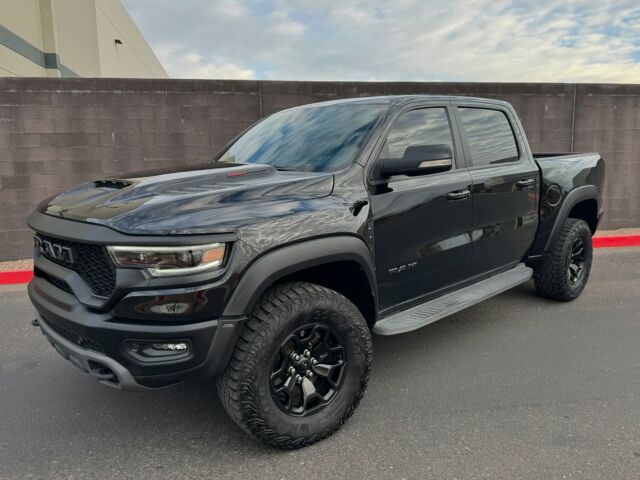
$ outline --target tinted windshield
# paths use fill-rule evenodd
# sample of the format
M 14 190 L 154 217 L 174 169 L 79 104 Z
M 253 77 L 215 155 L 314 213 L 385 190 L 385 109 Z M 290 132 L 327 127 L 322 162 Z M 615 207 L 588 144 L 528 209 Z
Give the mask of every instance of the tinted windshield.
M 251 128 L 216 160 L 220 162 L 269 164 L 284 169 L 308 171 L 336 171 L 351 163 L 379 117 L 389 107 L 385 105 L 373 104 L 339 104 L 323 106 L 298 108 L 276 113 Z

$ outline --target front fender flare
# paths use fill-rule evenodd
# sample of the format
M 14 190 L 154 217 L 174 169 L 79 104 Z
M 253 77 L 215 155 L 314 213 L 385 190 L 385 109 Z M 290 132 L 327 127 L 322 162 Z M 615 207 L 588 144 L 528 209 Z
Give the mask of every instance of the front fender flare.
M 344 235 L 318 238 L 284 246 L 271 251 L 257 258 L 245 271 L 227 303 L 223 312 L 224 317 L 239 316 L 249 314 L 264 291 L 279 280 L 288 275 L 308 268 L 338 261 L 354 261 L 358 263 L 367 276 L 374 300 L 377 298 L 374 263 L 371 252 L 363 240 L 357 237 Z

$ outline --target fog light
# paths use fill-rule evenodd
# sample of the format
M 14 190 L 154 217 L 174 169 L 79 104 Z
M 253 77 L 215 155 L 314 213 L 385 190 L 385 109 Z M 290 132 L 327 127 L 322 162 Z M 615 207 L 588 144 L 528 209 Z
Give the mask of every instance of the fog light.
M 182 352 L 188 350 L 188 345 L 183 342 L 178 343 L 154 343 L 152 346 L 153 350 Z
M 148 307 L 149 311 L 160 314 L 182 314 L 187 312 L 191 308 L 192 304 L 184 302 L 170 302 L 168 303 L 158 304 Z
M 131 356 L 142 362 L 160 362 L 169 360 L 174 361 L 191 358 L 192 354 L 191 342 L 187 340 L 162 341 L 152 340 L 147 341 L 135 340 L 129 340 L 125 342 L 127 351 Z

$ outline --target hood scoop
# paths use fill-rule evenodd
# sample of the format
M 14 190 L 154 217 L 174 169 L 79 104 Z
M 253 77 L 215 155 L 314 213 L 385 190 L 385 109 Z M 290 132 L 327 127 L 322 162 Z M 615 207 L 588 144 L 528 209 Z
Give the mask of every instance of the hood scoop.
M 97 180 L 93 182 L 94 186 L 97 188 L 122 189 L 132 185 L 132 182 L 119 179 L 100 179 L 102 180 Z

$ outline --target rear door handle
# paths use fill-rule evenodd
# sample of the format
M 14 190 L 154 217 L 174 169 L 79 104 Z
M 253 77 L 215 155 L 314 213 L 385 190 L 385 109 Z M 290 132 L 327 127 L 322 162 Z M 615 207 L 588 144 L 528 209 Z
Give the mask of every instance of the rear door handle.
M 519 188 L 522 188 L 534 185 L 535 184 L 535 180 L 533 179 L 524 179 L 516 182 L 516 186 Z
M 455 201 L 462 200 L 470 198 L 470 191 L 466 189 L 462 190 L 450 192 L 445 195 L 445 196 L 448 201 Z

